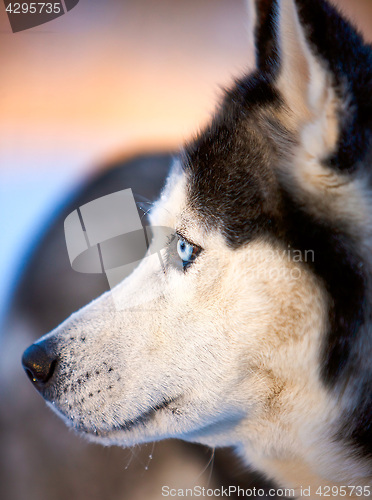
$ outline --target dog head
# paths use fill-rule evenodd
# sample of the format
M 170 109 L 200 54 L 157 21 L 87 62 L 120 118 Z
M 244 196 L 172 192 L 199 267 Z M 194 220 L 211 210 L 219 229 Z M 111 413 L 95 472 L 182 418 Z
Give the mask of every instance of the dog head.
M 371 52 L 355 31 L 323 0 L 261 0 L 256 5 L 256 69 L 225 92 L 224 98 L 211 122 L 181 153 L 151 216 L 153 225 L 173 228 L 175 234 L 158 260 L 156 254 L 145 259 L 125 281 L 78 312 L 24 353 L 24 367 L 51 407 L 72 427 L 100 443 L 126 445 L 172 437 L 214 445 L 238 446 L 248 461 L 278 478 L 282 473 L 276 463 L 297 462 L 313 476 L 326 475 L 334 481 L 366 476 L 365 461 L 353 466 L 356 454 L 363 458 L 370 452 L 365 420 L 370 410 L 366 396 L 370 380 L 368 354 L 372 353 L 368 332 L 369 300 L 369 177 L 365 166 L 371 159 Z

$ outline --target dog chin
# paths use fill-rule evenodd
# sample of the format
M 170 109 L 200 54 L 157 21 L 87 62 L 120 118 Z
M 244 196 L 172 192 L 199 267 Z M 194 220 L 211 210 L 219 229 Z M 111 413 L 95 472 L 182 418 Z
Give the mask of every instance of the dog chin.
M 114 445 L 125 447 L 171 438 L 177 438 L 210 446 L 229 446 L 234 443 L 231 439 L 234 430 L 241 420 L 242 415 L 236 414 L 227 418 L 215 415 L 211 418 L 193 415 L 193 419 L 190 413 L 190 409 L 186 410 L 188 418 L 184 418 L 185 398 L 181 396 L 160 399 L 158 403 L 150 406 L 147 410 L 140 412 L 134 417 L 118 422 L 113 419 L 112 426 L 109 418 L 106 422 L 96 420 L 94 415 L 86 415 L 82 420 L 79 415 L 75 416 L 58 401 L 46 401 L 47 405 L 63 420 L 66 425 L 79 435 L 92 442 L 104 445 Z
M 124 448 L 146 443 L 153 442 L 169 438 L 176 437 L 167 432 L 167 427 L 165 424 L 163 429 L 157 422 L 155 423 L 140 424 L 137 426 L 130 429 L 124 429 L 115 427 L 111 428 L 99 428 L 90 424 L 80 423 L 76 424 L 72 420 L 68 424 L 71 429 L 80 436 L 91 442 L 107 446 L 113 445 L 122 447 Z
M 130 419 L 124 421 L 120 423 L 118 422 L 111 426 L 107 425 L 102 426 L 99 422 L 95 422 L 86 418 L 83 420 L 67 412 L 55 401 L 50 401 L 46 400 L 47 405 L 63 420 L 65 424 L 79 435 L 85 437 L 90 441 L 108 445 L 130 446 L 134 445 L 176 436 L 170 434 L 168 429 L 169 423 L 169 416 L 175 414 L 174 403 L 180 399 L 178 396 L 173 398 L 165 398 L 157 404 L 152 406 L 147 410 Z

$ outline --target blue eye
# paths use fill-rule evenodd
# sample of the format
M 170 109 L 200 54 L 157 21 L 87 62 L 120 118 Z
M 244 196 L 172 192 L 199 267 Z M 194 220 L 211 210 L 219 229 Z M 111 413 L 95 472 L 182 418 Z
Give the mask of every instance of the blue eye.
M 180 236 L 178 236 L 177 249 L 178 254 L 182 261 L 184 269 L 196 258 L 196 257 L 200 251 L 200 248 L 190 243 L 186 240 Z

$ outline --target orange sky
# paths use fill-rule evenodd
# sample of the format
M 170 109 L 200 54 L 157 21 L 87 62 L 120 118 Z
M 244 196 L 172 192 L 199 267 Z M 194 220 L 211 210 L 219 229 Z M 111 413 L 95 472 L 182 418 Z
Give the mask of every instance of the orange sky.
M 82 1 L 67 15 L 35 29 L 15 34 L 11 34 L 3 10 L 0 23 L 0 65 L 2 72 L 0 83 L 0 146 L 8 161 L 14 160 L 19 168 L 29 168 L 23 156 L 35 156 L 36 163 L 40 156 L 67 155 L 66 160 L 93 163 L 99 162 L 108 155 L 115 154 L 140 144 L 160 147 L 165 143 L 178 144 L 192 133 L 208 116 L 219 93 L 218 85 L 229 82 L 232 74 L 239 75 L 251 58 L 243 13 L 243 3 L 212 0 L 203 2 L 193 1 L 184 2 L 131 0 L 121 1 Z M 217 27 L 224 25 L 222 32 Z
M 220 92 L 219 87 L 230 83 L 232 75 L 239 75 L 252 64 L 252 50 L 249 40 L 249 21 L 246 16 L 243 0 L 152 0 L 80 0 L 78 6 L 66 15 L 37 28 L 15 34 L 11 33 L 4 9 L 0 7 L 0 111 L 0 169 L 17 169 L 74 168 L 88 169 L 102 163 L 106 158 L 141 147 L 160 148 L 167 144 L 178 145 L 208 119 Z M 371 40 L 372 6 L 370 0 L 337 0 L 352 14 L 360 18 Z

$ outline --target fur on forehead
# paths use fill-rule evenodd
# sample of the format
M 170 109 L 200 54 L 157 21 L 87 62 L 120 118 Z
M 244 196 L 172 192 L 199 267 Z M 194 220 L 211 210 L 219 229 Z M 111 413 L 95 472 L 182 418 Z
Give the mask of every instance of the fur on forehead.
M 267 230 L 271 227 L 273 219 L 278 213 L 280 200 L 277 180 L 273 166 L 278 162 L 279 144 L 286 145 L 287 141 L 291 142 L 291 136 L 275 116 L 281 104 L 279 96 L 266 80 L 250 76 L 240 81 L 235 88 L 226 93 L 224 101 L 209 127 L 184 149 L 182 164 L 188 179 L 188 199 L 192 208 L 203 215 L 202 218 L 218 228 L 224 235 L 228 244 L 235 248 L 248 241 L 260 232 Z

